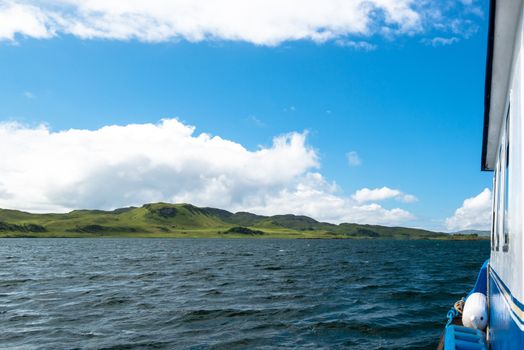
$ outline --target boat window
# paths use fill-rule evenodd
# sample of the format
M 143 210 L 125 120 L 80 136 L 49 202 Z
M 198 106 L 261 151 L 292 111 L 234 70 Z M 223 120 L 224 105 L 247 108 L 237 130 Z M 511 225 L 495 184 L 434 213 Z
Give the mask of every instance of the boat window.
M 506 252 L 509 250 L 509 186 L 509 170 L 510 152 L 509 144 L 510 140 L 509 136 L 510 136 L 509 132 L 510 130 L 509 126 L 510 122 L 509 115 L 509 109 L 505 123 L 504 151 L 503 163 L 504 171 L 504 183 L 503 216 L 503 234 L 504 238 L 503 245 L 503 251 Z

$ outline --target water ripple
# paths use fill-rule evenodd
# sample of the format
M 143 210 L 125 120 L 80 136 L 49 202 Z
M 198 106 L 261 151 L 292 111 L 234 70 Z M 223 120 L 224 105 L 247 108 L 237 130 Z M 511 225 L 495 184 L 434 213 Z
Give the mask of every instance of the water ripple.
M 435 349 L 449 306 L 471 288 L 481 264 L 489 253 L 489 242 L 370 241 L 318 240 L 112 239 L 0 239 L 0 319 L 2 326 L 0 349 L 310 349 Z

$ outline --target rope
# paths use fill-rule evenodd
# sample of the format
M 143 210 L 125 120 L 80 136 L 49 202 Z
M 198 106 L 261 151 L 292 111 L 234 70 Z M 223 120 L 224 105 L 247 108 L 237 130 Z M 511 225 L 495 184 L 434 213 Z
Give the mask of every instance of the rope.
M 447 315 L 448 321 L 446 325 L 446 327 L 450 325 L 454 319 L 458 317 L 462 314 L 464 304 L 464 300 L 462 297 L 462 299 L 455 302 L 452 308 L 448 311 Z

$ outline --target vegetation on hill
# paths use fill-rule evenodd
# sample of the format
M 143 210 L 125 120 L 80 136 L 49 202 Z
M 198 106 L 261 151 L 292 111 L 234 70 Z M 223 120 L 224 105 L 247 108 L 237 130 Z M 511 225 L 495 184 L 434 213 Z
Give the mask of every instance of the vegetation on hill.
M 266 233 L 263 231 L 250 229 L 250 228 L 239 226 L 235 226 L 237 227 L 233 227 L 222 233 L 225 234 L 234 234 L 253 235 L 262 235 Z
M 381 239 L 477 239 L 476 235 L 452 235 L 420 229 L 344 223 L 339 225 L 320 222 L 306 216 L 288 215 L 263 216 L 245 212 L 232 213 L 225 210 L 213 208 L 201 208 L 188 204 L 151 203 L 138 207 L 121 208 L 112 211 L 92 210 L 77 210 L 63 214 L 36 214 L 13 210 L 0 209 L 0 237 L 257 237 L 280 238 L 344 238 L 363 239 L 368 238 Z
M 469 229 L 471 230 L 464 230 L 451 233 L 454 235 L 476 235 L 480 237 L 489 237 L 491 234 L 492 233 L 488 230 L 473 230 Z
M 6 222 L 0 222 L 0 232 L 46 232 L 46 230 L 43 226 L 35 224 L 21 224 L 21 225 L 5 223 Z

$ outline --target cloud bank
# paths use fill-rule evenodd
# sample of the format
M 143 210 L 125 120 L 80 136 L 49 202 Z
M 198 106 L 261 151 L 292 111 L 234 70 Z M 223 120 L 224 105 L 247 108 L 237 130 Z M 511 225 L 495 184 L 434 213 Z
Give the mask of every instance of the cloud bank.
M 454 215 L 446 219 L 445 222 L 448 230 L 466 230 L 470 229 L 489 230 L 491 221 L 492 197 L 491 191 L 486 187 L 481 193 L 473 197 L 464 200 L 463 205 L 455 211 Z
M 483 15 L 474 2 L 440 2 L 405 0 L 246 0 L 150 0 L 146 1 L 132 0 L 123 1 L 115 0 L 0 0 L 0 40 L 14 40 L 17 35 L 41 39 L 54 37 L 61 34 L 72 35 L 84 39 L 138 40 L 146 42 L 156 42 L 183 39 L 194 42 L 211 39 L 244 41 L 260 45 L 276 45 L 285 41 L 310 40 L 317 42 L 337 40 L 345 46 L 366 50 L 374 49 L 375 45 L 361 39 L 376 35 L 389 38 L 399 35 L 413 35 L 434 31 L 450 33 L 475 31 L 475 25 L 469 17 Z
M 401 208 L 385 208 L 377 202 L 384 198 L 375 197 L 363 202 L 341 195 L 337 185 L 327 180 L 319 171 L 319 161 L 316 151 L 307 145 L 307 134 L 294 132 L 274 138 L 271 146 L 252 151 L 235 142 L 204 133 L 196 134 L 194 127 L 186 125 L 175 119 L 166 119 L 157 124 L 133 124 L 122 126 L 108 126 L 95 130 L 70 130 L 54 132 L 45 126 L 29 127 L 14 123 L 0 123 L 0 207 L 39 212 L 63 212 L 80 208 L 110 209 L 158 201 L 175 202 L 186 202 L 201 206 L 212 206 L 236 211 L 243 210 L 267 215 L 287 213 L 301 214 L 332 222 L 352 222 L 386 224 L 397 224 L 414 219 L 414 215 Z M 399 196 L 401 191 L 388 189 Z

